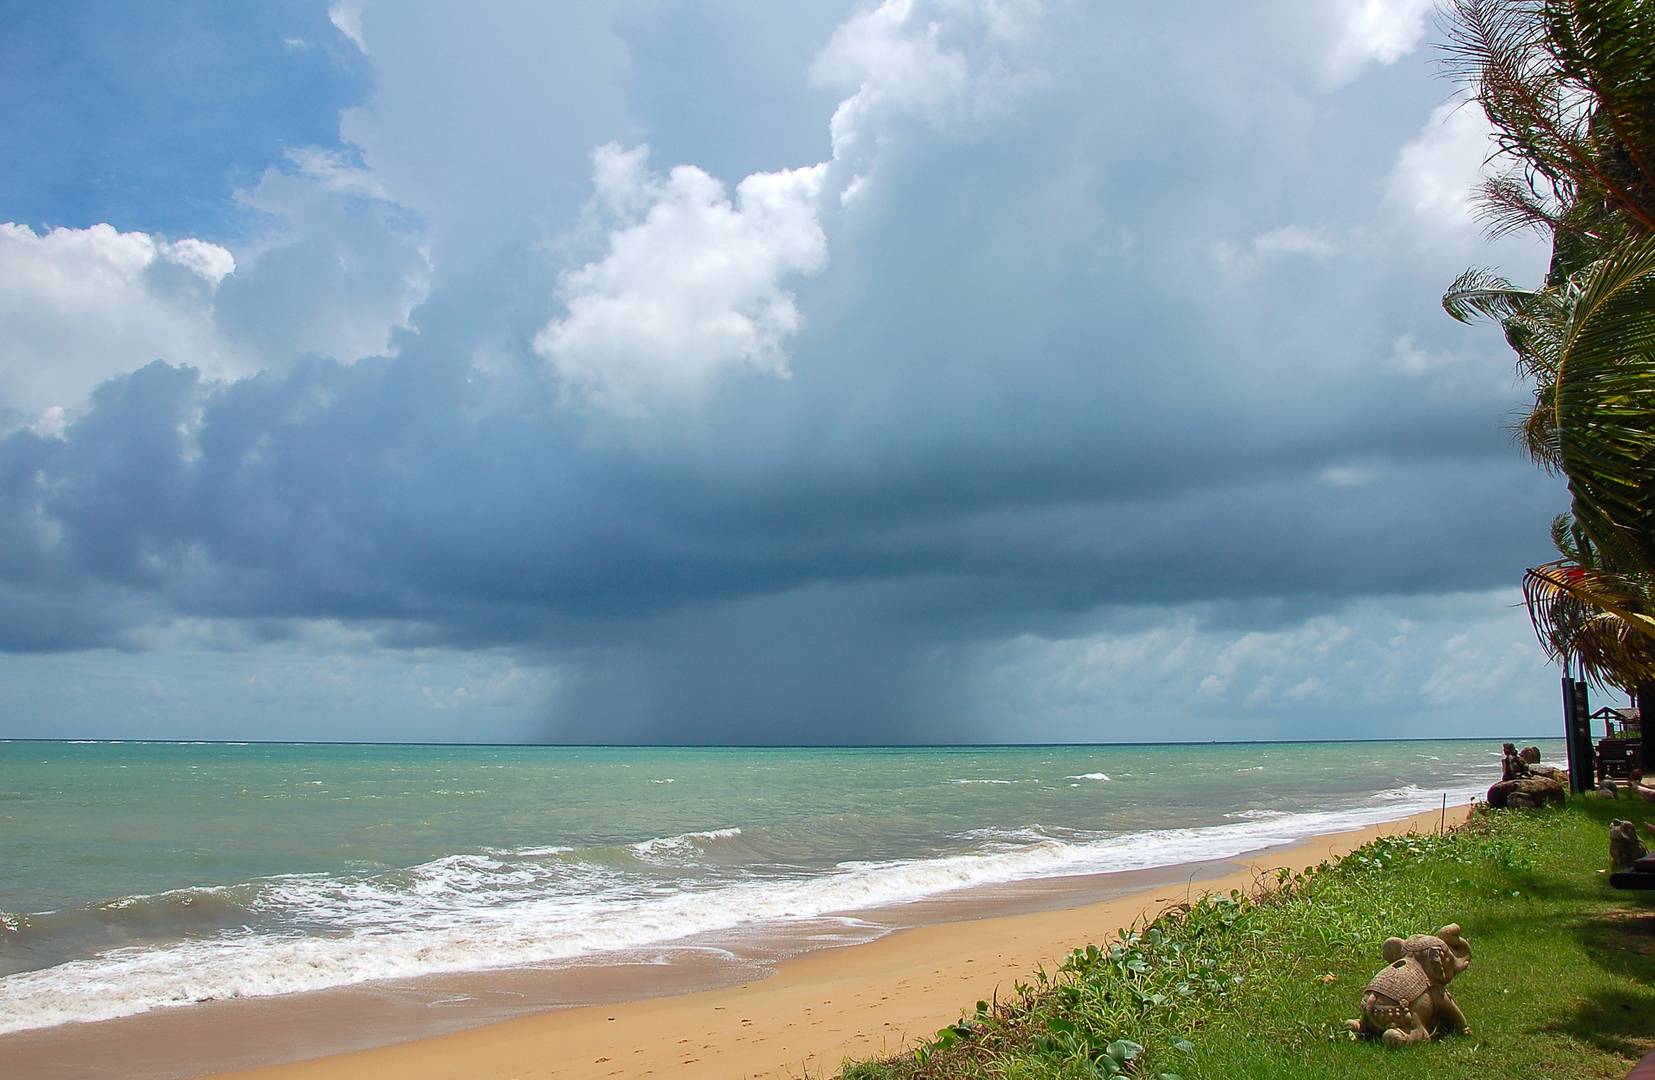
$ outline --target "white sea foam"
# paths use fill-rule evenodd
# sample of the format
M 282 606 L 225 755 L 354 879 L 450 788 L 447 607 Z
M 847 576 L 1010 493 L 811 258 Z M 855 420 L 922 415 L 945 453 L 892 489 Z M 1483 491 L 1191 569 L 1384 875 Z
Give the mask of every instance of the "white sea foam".
M 678 857 L 694 854 L 704 849 L 712 842 L 741 836 L 741 828 L 724 828 L 719 829 L 687 833 L 669 837 L 651 839 L 629 845 L 629 849 L 638 855 L 647 858 Z
M 957 839 L 971 841 L 990 846 L 1015 847 L 1048 842 L 1071 842 L 1077 839 L 1101 839 L 1105 834 L 1093 833 L 1083 833 L 1070 829 L 1049 828 L 1037 822 L 1028 826 L 1017 828 L 991 827 L 968 830 L 953 835 Z
M 1269 817 L 1242 810 L 1240 821 L 1207 827 L 1153 830 L 1110 837 L 1037 827 L 982 836 L 975 851 L 929 859 L 842 863 L 831 872 L 772 880 L 681 878 L 670 887 L 609 866 L 570 857 L 553 848 L 449 856 L 370 880 L 294 874 L 262 882 L 254 908 L 280 909 L 289 922 L 320 928 L 316 932 L 276 934 L 243 929 L 161 947 L 115 949 L 91 958 L 0 978 L 0 1033 L 104 1019 L 199 1001 L 284 994 L 393 978 L 554 962 L 643 947 L 663 947 L 691 935 L 769 925 L 914 901 L 958 889 L 1031 878 L 1140 869 L 1231 857 L 1315 835 L 1354 828 L 1432 808 L 1442 793 L 1398 787 L 1354 808 Z M 629 849 L 647 860 L 695 850 L 741 835 L 731 827 L 645 841 Z M 1481 790 L 1467 788 L 1447 792 L 1455 803 Z
M 1109 781 L 1111 777 L 1104 773 L 1100 772 L 1093 772 L 1065 777 L 1068 779 L 1075 780 Z

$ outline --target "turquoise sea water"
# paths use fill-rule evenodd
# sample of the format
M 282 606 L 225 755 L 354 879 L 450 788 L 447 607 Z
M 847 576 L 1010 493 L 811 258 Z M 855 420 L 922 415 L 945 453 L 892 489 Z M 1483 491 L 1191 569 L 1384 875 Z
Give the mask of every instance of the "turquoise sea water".
M 0 742 L 0 908 L 11 928 L 0 933 L 0 1032 L 105 1018 L 194 1001 L 285 993 L 431 973 L 591 961 L 705 936 L 856 913 L 982 884 L 1165 865 L 1230 855 L 1435 807 L 1464 801 L 1498 777 L 1498 746 L 1488 741 L 1452 742 L 892 749 L 734 749 L 364 746 Z M 1548 762 L 1562 757 L 1560 741 L 1541 742 Z

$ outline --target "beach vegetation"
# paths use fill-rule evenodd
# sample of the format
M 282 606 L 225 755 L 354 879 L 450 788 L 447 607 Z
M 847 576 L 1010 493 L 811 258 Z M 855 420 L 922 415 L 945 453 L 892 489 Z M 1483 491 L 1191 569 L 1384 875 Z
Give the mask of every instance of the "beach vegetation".
M 1655 903 L 1611 889 L 1607 883 L 1607 823 L 1612 817 L 1655 820 L 1655 806 L 1593 796 L 1541 811 L 1481 811 L 1457 831 L 1377 839 L 1337 862 L 1276 872 L 1252 891 L 1202 897 L 1170 909 L 1148 925 L 1119 930 L 1109 942 L 1078 947 L 1053 971 L 1040 970 L 907 1053 L 884 1061 L 846 1064 L 842 1080 L 1091 1080 L 1122 1075 L 1167 1080 L 1378 1078 L 1619 1078 L 1655 1041 Z M 1472 967 L 1452 986 L 1474 1032 L 1399 1051 L 1353 1037 L 1343 1022 L 1357 1015 L 1363 986 L 1384 963 L 1380 948 L 1386 936 L 1425 932 L 1458 921 L 1473 949 Z
M 1633 693 L 1655 681 L 1655 151 L 1655 8 L 1639 0 L 1455 0 L 1446 8 L 1444 58 L 1492 125 L 1501 173 L 1484 181 L 1477 198 L 1491 236 L 1535 230 L 1551 241 L 1552 255 L 1545 282 L 1528 290 L 1476 266 L 1455 281 L 1442 301 L 1449 314 L 1465 322 L 1487 318 L 1499 324 L 1535 397 L 1533 407 L 1514 424 L 1519 442 L 1540 465 L 1567 478 L 1572 510 L 1554 529 L 1561 558 L 1526 572 L 1525 596 L 1538 637 L 1555 661 L 1579 663 L 1588 679 Z

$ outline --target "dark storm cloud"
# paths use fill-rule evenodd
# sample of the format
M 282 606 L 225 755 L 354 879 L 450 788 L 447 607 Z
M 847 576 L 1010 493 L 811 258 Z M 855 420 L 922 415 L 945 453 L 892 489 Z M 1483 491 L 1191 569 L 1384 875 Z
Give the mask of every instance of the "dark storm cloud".
M 1498 589 L 1543 555 L 1558 486 L 1521 461 L 1499 426 L 1524 394 L 1505 379 L 1495 340 L 1467 334 L 1433 310 L 1434 298 L 1474 248 L 1445 242 L 1385 200 L 1386 176 L 1443 89 L 1416 64 L 1328 95 L 1315 75 L 1213 48 L 1168 59 L 1149 28 L 1137 49 L 1106 27 L 1085 25 L 1013 120 L 942 138 L 916 128 L 888 148 L 857 202 L 822 211 L 830 262 L 786 287 L 796 294 L 804 328 L 786 342 L 792 379 L 732 374 L 700 405 L 641 418 L 608 416 L 564 397 L 532 347 L 536 331 L 556 314 L 557 271 L 578 243 L 550 247 L 502 214 L 460 240 L 439 239 L 431 293 L 395 336 L 393 355 L 345 364 L 314 356 L 228 384 L 203 381 L 182 355 L 102 385 L 61 436 L 19 432 L 0 440 L 0 647 L 14 652 L 136 645 L 144 628 L 184 615 L 241 622 L 276 634 L 286 620 L 337 620 L 371 630 L 386 647 L 511 647 L 563 663 L 569 673 L 555 735 L 590 740 L 946 739 L 960 702 L 950 646 L 1029 633 L 1061 638 L 1096 626 L 1101 613 L 1209 604 L 1215 618 L 1240 629 L 1280 625 L 1361 597 Z M 253 274 L 226 284 L 225 310 L 242 334 L 303 341 L 303 284 L 272 261 L 280 305 L 261 307 Z M 680 135 L 713 120 L 670 92 L 670 77 L 631 105 Z M 401 268 L 412 249 L 376 217 L 362 243 Z M 452 194 L 470 183 L 462 160 L 419 174 Z M 714 157 L 743 167 L 798 165 L 721 145 Z M 1283 255 L 1254 239 L 1289 225 L 1305 230 Z M 501 179 L 490 190 L 506 203 L 529 198 L 527 181 Z M 460 232 L 438 202 L 423 211 L 440 239 Z M 542 213 L 569 231 L 579 211 L 570 198 Z M 639 56 L 659 48 L 661 25 L 641 19 Z M 390 138 L 372 115 L 353 121 L 375 148 Z M 350 236 L 311 234 L 324 263 Z M 382 302 L 395 275 L 370 280 Z
M 895 397 L 888 380 L 911 378 L 880 360 L 910 348 L 922 327 L 888 319 L 867 368 L 817 381 L 803 354 L 797 380 L 762 389 L 787 422 L 754 425 L 716 409 L 673 447 L 594 446 L 581 418 L 559 410 L 483 411 L 462 367 L 410 341 L 402 356 L 345 367 L 326 360 L 220 387 L 203 387 L 191 370 L 159 363 L 104 385 L 61 440 L 14 434 L 3 449 L 13 581 L 88 581 L 150 592 L 160 605 L 195 615 L 407 621 L 429 642 L 573 644 L 686 608 L 819 586 L 915 582 L 892 616 L 906 622 L 969 620 L 977 605 L 1009 621 L 1101 605 L 1495 587 L 1535 548 L 1536 511 L 1548 493 L 1489 422 L 1487 405 L 1404 403 L 1410 387 L 1356 378 L 1351 396 L 1366 407 L 1324 407 L 1319 417 L 1237 413 L 1232 388 L 1195 383 L 1125 394 L 1109 369 L 1168 344 L 1160 335 L 1133 348 L 1122 321 L 1066 363 L 1048 357 L 1010 366 L 1011 388 L 975 381 L 1001 358 L 1001 343 L 969 344 L 1003 314 L 932 328 L 934 393 L 906 386 L 896 415 L 858 416 L 856 396 Z M 1320 474 L 1353 457 L 1376 462 L 1357 485 L 1329 483 Z M 843 418 L 854 434 L 837 442 L 818 435 L 830 417 Z

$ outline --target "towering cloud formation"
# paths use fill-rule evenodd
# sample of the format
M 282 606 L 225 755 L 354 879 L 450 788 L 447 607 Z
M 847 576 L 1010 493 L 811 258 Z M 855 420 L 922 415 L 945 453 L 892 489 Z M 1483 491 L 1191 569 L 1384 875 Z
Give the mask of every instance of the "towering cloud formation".
M 559 283 L 568 316 L 554 320 L 536 337 L 535 349 L 550 362 L 566 391 L 617 412 L 640 413 L 663 400 L 698 399 L 713 378 L 731 366 L 786 376 L 785 340 L 799 328 L 800 316 L 794 297 L 781 286 L 788 274 L 817 272 L 826 262 L 826 242 L 815 210 L 824 166 L 750 175 L 740 183 L 733 203 L 720 183 L 694 166 L 679 166 L 664 178 L 649 175 L 647 147 L 626 151 L 611 143 L 594 152 L 596 204 L 613 227 L 603 258 L 565 273 Z
M 170 717 L 235 717 L 254 698 L 281 713 L 273 672 L 304 671 L 309 703 L 325 657 L 352 657 L 351 717 L 370 735 L 861 741 L 1005 736 L 1133 738 L 1142 708 L 1178 708 L 1199 735 L 1355 733 L 1375 715 L 1421 717 L 1465 703 L 1452 687 L 1482 663 L 1519 709 L 1524 678 L 1547 679 L 1503 588 L 1546 547 L 1537 525 L 1560 496 L 1507 446 L 1499 421 L 1524 393 L 1433 307 L 1435 295 L 1462 267 L 1473 139 L 1417 55 L 1417 4 L 1318 6 L 1298 13 L 892 0 L 827 12 L 793 6 L 431 9 L 335 4 L 329 38 L 343 62 L 374 65 L 372 90 L 344 109 L 339 142 L 290 145 L 223 195 L 248 216 L 237 235 L 11 227 L 0 233 L 0 405 L 0 708 L 50 732 L 54 687 L 84 649 L 126 650 L 101 671 L 156 672 Z M 1544 257 L 1515 239 L 1499 253 L 1520 277 Z M 1468 622 L 1498 646 L 1453 640 Z M 399 705 L 375 713 L 375 679 Z
M 536 337 L 535 348 L 553 367 L 567 396 L 583 399 L 613 412 L 642 416 L 663 404 L 698 400 L 717 375 L 732 368 L 788 376 L 785 342 L 802 324 L 795 297 L 782 286 L 788 275 L 816 273 L 828 260 L 819 206 L 825 186 L 847 201 L 863 188 L 880 149 L 902 121 L 916 119 L 936 130 L 966 134 L 1010 109 L 1021 89 L 1039 80 L 1035 73 L 1011 63 L 1010 52 L 1029 49 L 1041 10 L 1034 2 L 986 6 L 888 0 L 840 25 L 812 68 L 821 83 L 851 91 L 833 113 L 830 125 L 833 159 L 816 165 L 749 175 L 738 184 L 733 204 L 721 183 L 694 165 L 678 165 L 665 177 L 650 175 L 647 148 L 607 144 L 594 150 L 594 211 L 610 232 L 602 258 L 562 274 L 559 292 L 568 314 L 549 323 Z

